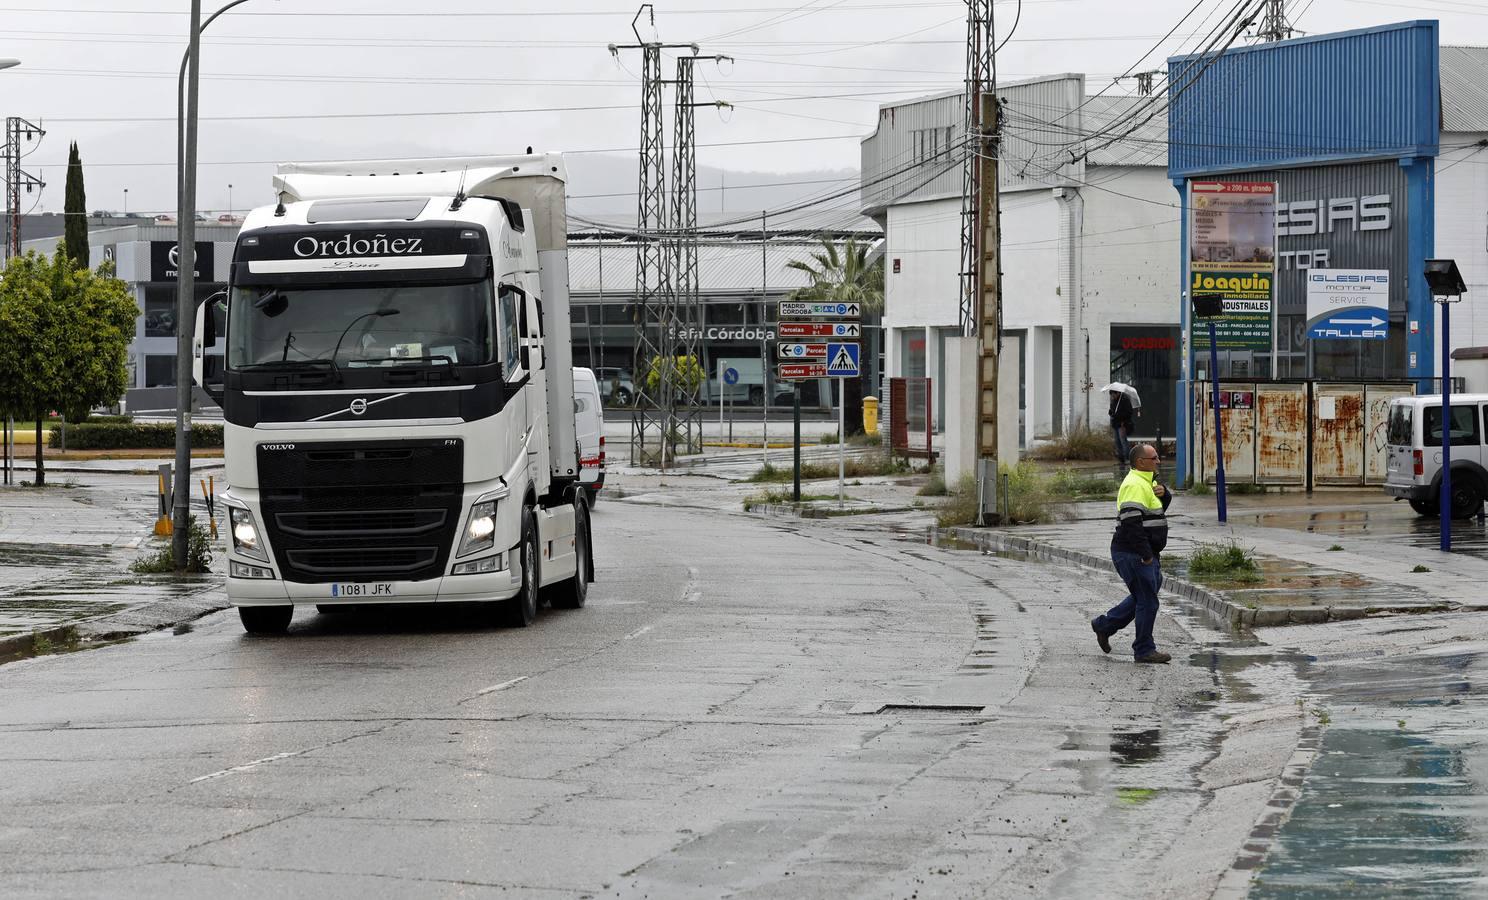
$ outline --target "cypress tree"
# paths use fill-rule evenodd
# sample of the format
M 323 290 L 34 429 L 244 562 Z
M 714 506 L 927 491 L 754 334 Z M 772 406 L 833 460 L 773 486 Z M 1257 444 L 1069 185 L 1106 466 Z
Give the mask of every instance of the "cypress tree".
M 83 172 L 77 145 L 74 141 L 70 146 L 64 204 L 65 225 L 63 251 L 75 268 L 90 268 L 90 254 L 88 240 L 88 229 Z

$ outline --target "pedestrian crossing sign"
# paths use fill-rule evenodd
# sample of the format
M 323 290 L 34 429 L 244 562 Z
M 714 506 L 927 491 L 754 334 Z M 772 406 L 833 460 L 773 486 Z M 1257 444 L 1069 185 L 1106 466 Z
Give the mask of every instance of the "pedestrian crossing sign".
M 860 345 L 856 343 L 827 343 L 827 376 L 832 377 L 858 377 L 860 373 Z

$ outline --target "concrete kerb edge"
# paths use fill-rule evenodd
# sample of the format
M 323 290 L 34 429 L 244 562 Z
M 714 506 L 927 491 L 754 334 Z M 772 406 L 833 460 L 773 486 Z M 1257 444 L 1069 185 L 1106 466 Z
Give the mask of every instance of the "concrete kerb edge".
M 107 627 L 108 621 L 120 618 L 133 610 L 152 605 L 147 603 L 46 628 L 0 637 L 0 665 L 33 657 L 36 640 L 40 638 L 54 642 L 66 642 L 69 637 L 105 644 L 175 627 L 230 608 L 230 604 L 206 604 L 188 614 L 147 626 L 121 628 L 111 631 Z M 86 626 L 95 626 L 96 630 L 89 632 Z
M 1047 542 L 1003 532 L 953 527 L 937 529 L 939 533 L 976 544 L 989 550 L 1021 552 L 1036 560 L 1057 563 L 1069 563 L 1110 574 L 1113 569 L 1109 559 L 1091 554 L 1064 548 Z M 1257 624 L 1257 612 L 1279 612 L 1286 614 L 1288 610 L 1255 610 L 1237 604 L 1220 593 L 1184 580 L 1165 575 L 1163 581 L 1164 592 L 1173 594 L 1193 604 L 1219 622 L 1231 627 L 1249 627 Z

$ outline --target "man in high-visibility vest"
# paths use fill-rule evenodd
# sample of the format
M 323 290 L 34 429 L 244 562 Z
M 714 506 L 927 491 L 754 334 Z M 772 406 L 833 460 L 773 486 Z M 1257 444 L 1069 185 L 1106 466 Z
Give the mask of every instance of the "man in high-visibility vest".
M 1117 502 L 1117 522 L 1111 546 L 1113 563 L 1130 592 L 1125 599 L 1091 622 L 1100 650 L 1110 653 L 1109 638 L 1129 624 L 1135 623 L 1134 656 L 1137 663 L 1169 663 L 1171 656 L 1157 650 L 1152 635 L 1159 604 L 1158 593 L 1161 587 L 1160 555 L 1165 547 L 1168 531 L 1166 511 L 1171 501 L 1171 492 L 1155 478 L 1160 455 L 1152 445 L 1142 444 L 1132 448 L 1130 455 L 1131 469 L 1119 487 Z

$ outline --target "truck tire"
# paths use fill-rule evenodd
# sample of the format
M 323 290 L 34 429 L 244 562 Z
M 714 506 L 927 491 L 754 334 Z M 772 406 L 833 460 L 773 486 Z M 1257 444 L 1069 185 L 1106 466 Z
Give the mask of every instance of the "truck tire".
M 591 508 L 596 505 L 599 494 L 599 487 L 585 487 L 584 491 L 587 502 L 587 506 Z
M 575 499 L 575 575 L 571 578 L 552 586 L 549 590 L 548 601 L 554 609 L 580 609 L 585 605 L 591 570 L 590 551 L 590 529 L 586 506 L 582 499 Z
M 764 399 L 764 392 L 762 387 L 756 387 L 749 388 L 749 404 L 753 406 L 762 406 Z
M 244 630 L 249 634 L 268 635 L 277 635 L 285 633 L 292 619 L 294 607 L 290 605 L 281 606 L 247 606 L 237 607 Z
M 621 387 L 616 389 L 613 396 L 616 405 L 622 407 L 627 407 L 631 406 L 634 398 L 632 392 L 625 388 Z
M 538 558 L 539 554 L 535 514 L 528 508 L 524 512 L 522 536 L 519 549 L 522 572 L 522 585 L 518 595 L 501 603 L 501 623 L 508 627 L 521 628 L 529 626 L 536 619 L 539 596 L 540 574 Z
M 1426 500 L 1409 499 L 1408 502 L 1410 506 L 1419 516 L 1428 517 L 1435 517 L 1439 515 L 1439 504 Z

